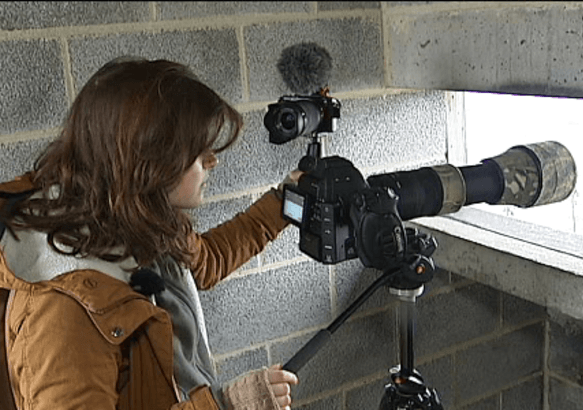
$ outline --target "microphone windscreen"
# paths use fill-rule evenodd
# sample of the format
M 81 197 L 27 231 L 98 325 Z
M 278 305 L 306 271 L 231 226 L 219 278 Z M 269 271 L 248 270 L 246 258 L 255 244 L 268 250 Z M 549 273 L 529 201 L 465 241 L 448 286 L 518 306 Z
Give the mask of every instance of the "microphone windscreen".
M 316 93 L 322 88 L 328 85 L 329 78 L 332 66 L 332 59 L 327 50 L 315 43 L 311 42 L 304 42 L 288 47 L 284 49 L 278 62 L 277 67 L 285 83 L 293 93 L 306 95 Z

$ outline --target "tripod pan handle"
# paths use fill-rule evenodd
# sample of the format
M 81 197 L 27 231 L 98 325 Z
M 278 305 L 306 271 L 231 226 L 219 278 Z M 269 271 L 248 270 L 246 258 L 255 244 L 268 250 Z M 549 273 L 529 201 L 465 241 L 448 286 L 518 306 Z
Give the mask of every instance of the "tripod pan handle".
M 322 329 L 299 350 L 288 362 L 284 364 L 283 369 L 296 374 L 323 346 L 331 337 L 332 333 L 326 329 Z

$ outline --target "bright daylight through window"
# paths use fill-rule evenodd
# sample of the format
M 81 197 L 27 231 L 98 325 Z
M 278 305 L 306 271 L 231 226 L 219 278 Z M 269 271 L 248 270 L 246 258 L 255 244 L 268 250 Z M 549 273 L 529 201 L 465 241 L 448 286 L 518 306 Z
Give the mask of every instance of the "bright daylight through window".
M 583 103 L 581 99 L 465 92 L 465 115 L 467 160 L 467 164 L 477 164 L 483 159 L 499 155 L 515 145 L 528 144 L 550 141 L 559 142 L 569 150 L 574 159 L 578 173 L 583 172 Z M 558 231 L 583 235 L 583 202 L 580 198 L 583 184 L 582 177 L 578 176 L 575 191 L 565 201 L 525 209 L 509 206 L 478 204 L 471 207 L 550 228 Z

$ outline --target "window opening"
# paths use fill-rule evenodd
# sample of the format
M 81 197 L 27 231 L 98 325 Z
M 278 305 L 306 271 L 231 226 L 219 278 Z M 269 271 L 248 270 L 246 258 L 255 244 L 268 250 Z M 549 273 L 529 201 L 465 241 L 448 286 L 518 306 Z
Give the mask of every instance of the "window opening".
M 477 164 L 483 159 L 499 155 L 515 145 L 528 144 L 547 141 L 556 141 L 564 145 L 574 158 L 578 173 L 583 172 L 583 103 L 582 99 L 468 92 L 464 92 L 467 165 Z M 583 177 L 578 177 L 574 193 L 562 202 L 523 209 L 519 207 L 482 204 L 471 205 L 472 208 L 547 227 L 559 231 L 578 234 L 583 234 L 583 202 L 580 198 Z

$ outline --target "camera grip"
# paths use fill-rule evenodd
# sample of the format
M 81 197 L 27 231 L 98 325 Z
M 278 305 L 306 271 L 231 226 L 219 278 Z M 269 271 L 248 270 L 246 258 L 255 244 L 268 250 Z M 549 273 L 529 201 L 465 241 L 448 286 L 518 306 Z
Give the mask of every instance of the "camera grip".
M 331 337 L 332 333 L 327 329 L 322 329 L 311 339 L 283 366 L 283 370 L 289 371 L 293 373 L 297 373 L 323 346 Z

